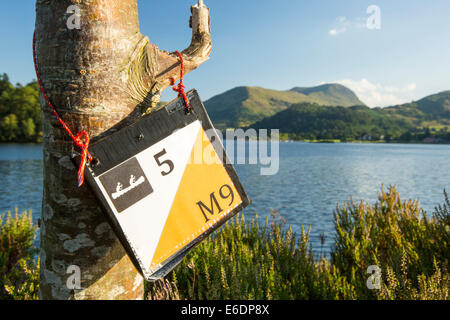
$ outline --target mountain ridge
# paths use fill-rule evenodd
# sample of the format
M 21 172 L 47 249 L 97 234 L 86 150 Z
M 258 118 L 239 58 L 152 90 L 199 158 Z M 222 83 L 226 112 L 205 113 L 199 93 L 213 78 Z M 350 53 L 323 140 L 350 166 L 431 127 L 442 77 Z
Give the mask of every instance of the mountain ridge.
M 241 86 L 233 88 L 225 92 L 215 96 L 205 102 L 205 105 L 212 120 L 217 128 L 222 129 L 230 127 L 245 127 L 249 125 L 286 109 L 293 104 L 307 102 L 325 106 L 340 106 L 349 107 L 355 105 L 366 105 L 358 99 L 354 92 L 342 85 L 338 84 L 320 84 L 322 85 L 311 87 L 296 87 L 285 91 L 269 89 L 259 87 Z

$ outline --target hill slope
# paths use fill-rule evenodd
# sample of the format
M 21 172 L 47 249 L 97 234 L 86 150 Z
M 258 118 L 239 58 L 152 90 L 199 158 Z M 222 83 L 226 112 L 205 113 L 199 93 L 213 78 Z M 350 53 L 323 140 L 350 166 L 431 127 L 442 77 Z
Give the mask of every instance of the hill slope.
M 397 113 L 406 117 L 418 118 L 424 122 L 430 122 L 432 126 L 434 121 L 436 124 L 444 122 L 450 122 L 450 91 L 444 91 L 439 93 L 428 96 L 420 100 L 414 102 L 392 107 L 386 108 L 386 110 L 392 112 Z
M 353 91 L 346 87 L 342 85 L 336 84 L 326 84 L 315 87 L 307 88 L 303 88 L 297 87 L 290 90 L 301 93 L 308 96 L 312 99 L 316 99 L 322 101 L 322 104 L 330 106 L 342 106 L 344 107 L 360 105 L 365 105 L 357 96 Z
M 382 109 L 372 109 L 365 106 L 346 107 L 329 107 L 308 103 L 297 104 L 271 117 L 266 118 L 250 126 L 256 129 L 279 129 L 284 133 L 294 134 L 303 139 L 357 139 L 365 135 L 379 136 L 384 135 L 398 136 L 402 134 L 404 130 L 409 130 L 414 127 L 411 123 L 400 118 L 388 116 Z
M 298 138 L 307 139 L 358 139 L 366 135 L 375 136 L 385 136 L 393 138 L 406 140 L 415 138 L 420 140 L 426 137 L 437 136 L 448 140 L 450 124 L 450 90 L 432 95 L 412 103 L 385 108 L 376 108 L 372 109 L 365 106 L 343 107 L 329 107 L 308 103 L 296 104 L 270 117 L 254 123 L 251 127 L 257 129 L 280 129 L 281 132 L 290 134 Z
M 328 84 L 310 88 L 296 88 L 286 91 L 281 91 L 266 89 L 258 87 L 238 87 L 216 96 L 205 102 L 205 105 L 212 120 L 217 128 L 221 129 L 229 127 L 244 127 L 249 125 L 266 117 L 274 115 L 279 112 L 285 110 L 293 104 L 305 102 L 314 103 L 319 105 L 338 106 L 345 106 L 364 105 L 352 91 L 342 85 L 336 84 Z

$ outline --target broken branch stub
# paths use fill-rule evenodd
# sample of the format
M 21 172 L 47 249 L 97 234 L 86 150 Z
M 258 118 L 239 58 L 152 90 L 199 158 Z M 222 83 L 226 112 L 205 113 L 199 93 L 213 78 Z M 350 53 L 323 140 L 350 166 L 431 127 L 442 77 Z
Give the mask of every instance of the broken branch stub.
M 178 57 L 175 53 L 171 53 L 167 51 L 161 50 L 154 44 L 150 43 L 147 37 L 145 37 L 145 57 L 141 59 L 142 63 L 147 63 L 147 65 L 141 65 L 139 69 L 141 72 L 138 77 L 147 79 L 147 84 L 152 96 L 151 102 L 151 107 L 155 107 L 159 100 L 160 95 L 162 91 L 171 85 L 171 79 L 179 79 L 180 75 L 180 62 Z M 192 39 L 189 47 L 181 52 L 183 56 L 185 68 L 185 74 L 197 68 L 203 63 L 208 60 L 212 49 L 209 9 L 205 5 L 202 0 L 199 0 L 199 3 L 191 7 L 190 27 L 192 28 Z

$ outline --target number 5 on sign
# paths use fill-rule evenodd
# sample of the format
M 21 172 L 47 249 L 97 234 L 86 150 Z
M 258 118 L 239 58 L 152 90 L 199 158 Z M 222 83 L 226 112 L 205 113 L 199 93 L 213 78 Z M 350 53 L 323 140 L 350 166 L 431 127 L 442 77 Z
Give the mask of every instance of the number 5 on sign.
M 133 262 L 148 280 L 160 279 L 173 269 L 192 248 L 234 215 L 249 204 L 249 200 L 240 182 L 234 169 L 226 158 L 224 149 L 221 143 L 212 144 L 206 133 L 213 127 L 196 91 L 190 91 L 188 96 L 192 110 L 186 115 L 182 99 L 178 99 L 161 109 L 143 118 L 133 125 L 123 129 L 100 141 L 91 145 L 90 151 L 93 156 L 99 159 L 99 165 L 89 165 L 86 176 L 89 184 L 103 206 L 111 224 Z M 198 152 L 209 155 L 211 161 L 198 161 Z
M 165 176 L 169 174 L 173 171 L 174 167 L 174 166 L 173 162 L 169 160 L 165 160 L 161 162 L 160 159 L 163 156 L 167 154 L 166 150 L 164 149 L 154 157 L 156 161 L 159 166 L 167 165 L 169 169 L 165 172 L 161 172 L 162 175 Z

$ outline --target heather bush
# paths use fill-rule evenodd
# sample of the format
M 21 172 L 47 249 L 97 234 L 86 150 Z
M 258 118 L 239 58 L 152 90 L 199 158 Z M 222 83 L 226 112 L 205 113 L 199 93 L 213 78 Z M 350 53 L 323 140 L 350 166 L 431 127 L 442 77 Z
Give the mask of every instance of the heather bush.
M 386 193 L 383 188 L 379 195 L 377 204 L 371 205 L 363 201 L 359 203 L 345 203 L 343 207 L 337 207 L 335 214 L 335 222 L 336 236 L 335 247 L 331 255 L 331 262 L 356 290 L 360 299 L 386 298 L 393 299 L 424 299 L 432 296 L 429 291 L 438 291 L 437 298 L 448 298 L 448 265 L 450 254 L 449 237 L 450 233 L 449 226 L 448 198 L 446 194 L 446 205 L 437 208 L 433 216 L 429 219 L 419 205 L 419 201 L 402 201 L 395 187 L 391 187 Z M 373 265 L 378 266 L 382 271 L 381 290 L 370 290 L 367 285 L 368 273 L 368 267 Z
M 174 271 L 161 281 L 146 284 L 147 299 L 162 300 L 206 299 L 346 299 L 449 300 L 450 214 L 450 203 L 446 192 L 443 204 L 429 217 L 420 207 L 419 201 L 402 201 L 395 187 L 386 190 L 382 189 L 375 204 L 349 202 L 337 207 L 335 211 L 335 242 L 330 259 L 316 259 L 309 242 L 309 230 L 302 229 L 301 234 L 295 235 L 278 212 L 272 212 L 263 225 L 259 225 L 256 218 L 246 222 L 243 215 L 236 216 L 210 238 L 198 245 Z M 1 216 L 0 232 L 0 299 L 37 299 L 39 283 L 39 261 L 35 260 L 36 250 L 33 245 L 37 227 L 32 224 L 31 213 L 24 212 L 20 216 L 16 210 L 14 215 Z M 378 282 L 371 282 L 368 268 L 375 265 L 381 271 Z
M 17 299 L 21 300 L 26 299 L 37 299 L 38 295 L 39 279 L 39 264 L 35 257 L 37 253 L 37 249 L 33 246 L 33 242 L 36 236 L 37 226 L 33 225 L 31 212 L 23 212 L 20 216 L 16 208 L 13 216 L 10 211 L 6 216 L 0 214 L 0 299 Z
M 353 291 L 344 278 L 339 275 L 334 268 L 324 261 L 316 264 L 309 242 L 309 232 L 303 230 L 298 241 L 290 228 L 284 230 L 280 224 L 270 224 L 267 218 L 264 227 L 259 227 L 256 218 L 245 224 L 244 215 L 236 217 L 223 228 L 219 233 L 202 243 L 163 281 L 148 285 L 149 298 L 153 299 L 161 297 L 184 299 L 247 299 L 251 300 L 276 299 L 341 299 L 356 298 Z
M 148 284 L 149 298 L 186 299 L 408 299 L 448 299 L 449 283 L 448 263 L 450 252 L 449 240 L 450 230 L 449 199 L 445 193 L 445 204 L 436 208 L 436 212 L 429 219 L 419 205 L 419 201 L 402 201 L 395 187 L 391 187 L 387 192 L 382 188 L 377 202 L 371 205 L 363 201 L 359 203 L 349 202 L 335 210 L 336 237 L 330 260 L 322 259 L 316 262 L 309 243 L 309 232 L 302 231 L 298 239 L 290 229 L 284 230 L 281 223 L 267 223 L 261 229 L 254 218 L 250 223 L 246 223 L 243 216 L 236 218 L 213 237 L 201 244 L 162 282 Z M 379 287 L 368 287 L 369 277 L 368 266 L 376 266 L 381 270 Z

